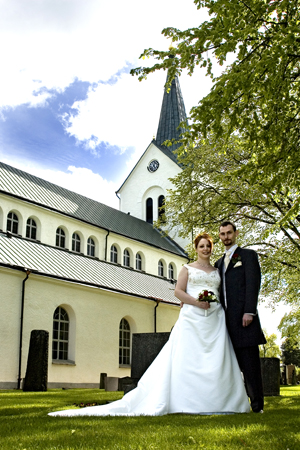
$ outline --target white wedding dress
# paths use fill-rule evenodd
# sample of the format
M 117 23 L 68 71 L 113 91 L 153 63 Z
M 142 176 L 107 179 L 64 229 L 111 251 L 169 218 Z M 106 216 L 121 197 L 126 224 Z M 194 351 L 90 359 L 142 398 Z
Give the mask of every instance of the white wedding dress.
M 204 310 L 185 303 L 181 309 L 180 314 L 167 342 L 159 354 L 141 378 L 136 388 L 128 393 L 120 400 L 104 405 L 62 411 L 49 413 L 53 416 L 103 416 L 108 415 L 115 416 L 162 415 L 172 413 L 211 414 L 242 413 L 250 412 L 249 402 L 233 348 L 226 329 L 224 312 L 220 303 L 211 303 L 206 317 Z M 188 271 L 187 293 L 196 298 L 200 292 L 206 289 L 214 292 L 219 297 L 220 276 L 218 271 L 214 271 L 208 274 L 200 269 L 185 265 Z

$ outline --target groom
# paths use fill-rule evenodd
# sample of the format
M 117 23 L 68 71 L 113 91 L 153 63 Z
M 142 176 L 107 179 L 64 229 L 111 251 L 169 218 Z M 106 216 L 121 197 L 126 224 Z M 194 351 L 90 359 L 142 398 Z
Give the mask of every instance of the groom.
M 238 231 L 233 223 L 226 221 L 221 224 L 219 230 L 219 236 L 226 249 L 225 255 L 216 262 L 214 266 L 219 269 L 222 279 L 221 298 L 221 302 L 225 310 L 227 327 L 236 355 L 241 370 L 243 374 L 247 393 L 250 398 L 252 410 L 257 413 L 263 412 L 264 400 L 258 345 L 267 343 L 261 328 L 257 310 L 258 296 L 260 287 L 261 275 L 260 268 L 257 255 L 255 251 L 238 247 L 236 243 L 236 239 L 238 235 Z

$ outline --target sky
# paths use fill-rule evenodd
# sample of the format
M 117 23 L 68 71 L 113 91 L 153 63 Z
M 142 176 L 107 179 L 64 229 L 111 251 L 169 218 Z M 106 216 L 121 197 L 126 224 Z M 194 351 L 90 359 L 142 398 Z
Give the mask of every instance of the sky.
M 118 209 L 118 200 L 115 193 L 156 134 L 163 95 L 166 72 L 149 75 L 146 81 L 139 82 L 137 77 L 130 76 L 130 69 L 154 62 L 138 59 L 145 48 L 167 50 L 172 43 L 161 34 L 162 29 L 169 26 L 184 29 L 195 27 L 208 18 L 206 10 L 198 11 L 192 0 L 153 0 L 147 3 L 136 0 L 19 0 L 0 0 L 0 58 L 1 62 L 0 81 L 0 160 L 8 164 Z M 212 87 L 212 81 L 200 69 L 191 77 L 184 73 L 179 79 L 187 113 Z M 274 332 L 279 334 L 276 328 L 285 309 L 272 314 L 269 309 L 261 307 L 262 322 L 269 334 Z M 220 73 L 221 68 L 216 67 L 216 73 Z
M 0 75 L 0 160 L 92 198 L 117 208 L 118 200 L 115 193 L 156 134 L 163 94 L 166 72 L 151 75 L 144 83 L 129 74 L 131 68 L 152 62 L 138 59 L 144 49 L 150 47 L 167 50 L 172 42 L 161 35 L 161 30 L 168 25 L 183 29 L 197 25 L 207 17 L 206 11 L 198 12 L 192 0 L 181 1 L 175 0 L 154 0 L 149 4 L 136 0 L 115 0 L 111 2 L 103 0 L 21 0 L 0 0 L 0 35 L 2 43 L 0 54 L 2 69 Z M 209 91 L 212 82 L 199 70 L 195 77 L 182 76 L 181 85 L 187 111 Z

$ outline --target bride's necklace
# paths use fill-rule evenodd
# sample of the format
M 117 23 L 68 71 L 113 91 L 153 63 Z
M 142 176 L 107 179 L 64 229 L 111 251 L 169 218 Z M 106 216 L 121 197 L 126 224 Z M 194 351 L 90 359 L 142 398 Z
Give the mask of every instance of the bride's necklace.
M 200 266 L 205 267 L 211 267 L 211 266 L 210 262 L 209 264 L 203 264 L 198 261 L 198 260 L 196 261 Z

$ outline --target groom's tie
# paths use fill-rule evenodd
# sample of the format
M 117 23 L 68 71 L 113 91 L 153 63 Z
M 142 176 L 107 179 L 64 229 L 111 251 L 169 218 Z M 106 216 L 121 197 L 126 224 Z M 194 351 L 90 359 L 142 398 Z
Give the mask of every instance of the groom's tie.
M 229 264 L 230 260 L 230 252 L 227 252 L 226 251 L 224 260 L 225 272 Z

